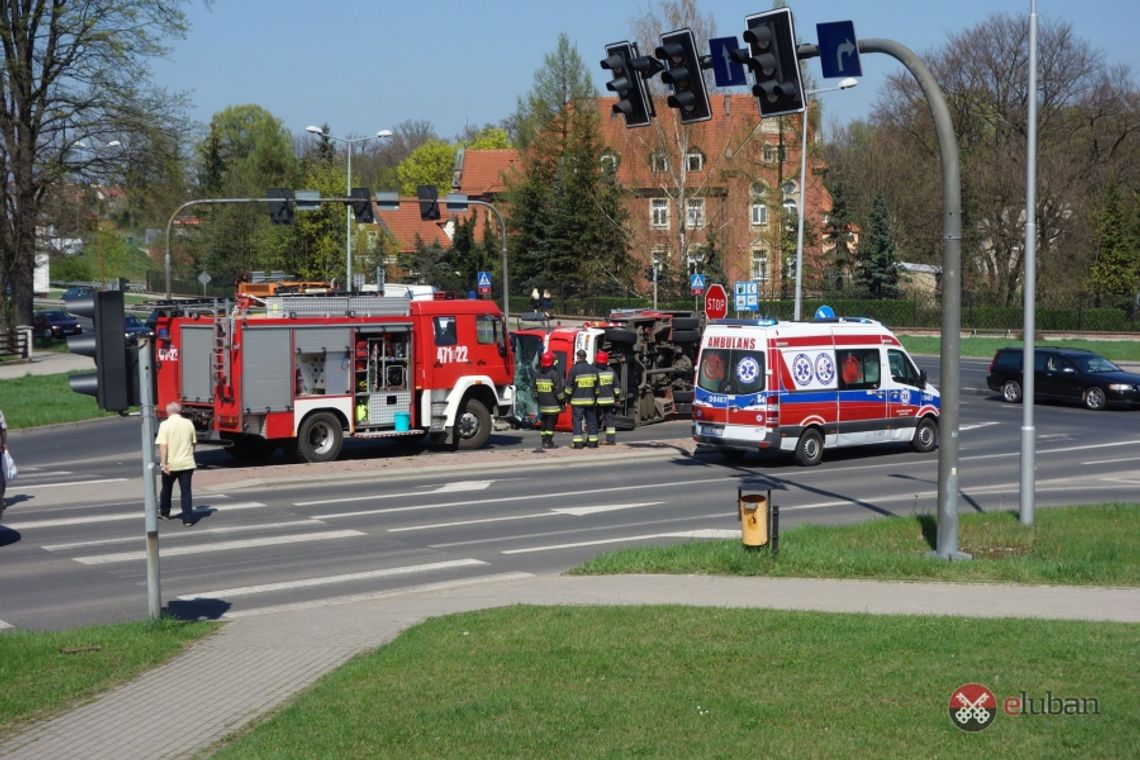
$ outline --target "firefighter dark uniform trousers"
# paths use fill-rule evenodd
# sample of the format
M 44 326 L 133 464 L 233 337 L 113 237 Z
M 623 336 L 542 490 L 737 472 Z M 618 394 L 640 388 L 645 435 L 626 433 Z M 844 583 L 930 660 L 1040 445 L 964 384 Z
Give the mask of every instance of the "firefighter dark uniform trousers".
M 562 410 L 565 397 L 565 386 L 561 369 L 555 366 L 555 358 L 553 353 L 547 352 L 540 359 L 540 367 L 535 383 L 540 427 L 541 445 L 537 451 L 554 448 L 554 430 L 557 419 Z
M 585 351 L 579 350 L 576 355 L 577 361 L 570 371 L 569 384 L 573 431 L 572 448 L 579 449 L 585 445 L 593 448 L 598 446 L 598 434 L 596 408 L 596 389 L 598 382 L 598 375 L 595 367 L 586 361 Z
M 598 381 L 596 394 L 597 414 L 599 426 L 604 428 L 606 445 L 612 445 L 616 444 L 615 407 L 619 390 L 616 383 L 616 373 L 608 365 L 608 355 L 603 351 L 598 351 L 595 355 L 595 366 L 598 376 Z

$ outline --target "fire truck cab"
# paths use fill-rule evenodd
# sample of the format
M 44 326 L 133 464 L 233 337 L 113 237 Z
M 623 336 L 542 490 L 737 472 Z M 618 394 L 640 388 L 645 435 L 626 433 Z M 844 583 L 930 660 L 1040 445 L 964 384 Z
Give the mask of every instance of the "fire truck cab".
M 808 466 L 820 463 L 825 448 L 892 442 L 909 442 L 916 451 L 928 452 L 937 446 L 940 396 L 923 371 L 918 370 L 896 336 L 878 322 L 863 318 L 832 318 L 806 322 L 785 322 L 772 319 L 729 319 L 712 322 L 704 330 L 697 370 L 692 433 L 697 444 L 731 455 L 760 450 L 789 451 L 797 463 Z
M 505 321 L 493 302 L 469 300 L 418 300 L 359 296 L 296 296 L 265 298 L 263 310 L 225 304 L 179 306 L 162 310 L 155 322 L 155 365 L 157 412 L 161 418 L 169 401 L 178 400 L 206 439 L 226 443 L 238 458 L 262 458 L 281 446 L 304 462 L 330 461 L 339 455 L 344 437 L 371 438 L 430 437 L 433 443 L 469 450 L 483 446 L 491 432 L 492 418 L 509 418 L 513 404 L 513 368 Z

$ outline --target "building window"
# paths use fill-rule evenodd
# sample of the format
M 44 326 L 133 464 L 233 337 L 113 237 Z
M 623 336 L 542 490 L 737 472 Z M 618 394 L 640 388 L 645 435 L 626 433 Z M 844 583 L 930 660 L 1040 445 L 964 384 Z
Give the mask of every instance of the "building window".
M 798 216 L 798 207 L 795 199 L 788 198 L 783 201 L 783 208 L 786 214 L 793 217 Z
M 769 278 L 769 269 L 768 254 L 766 250 L 762 249 L 754 249 L 751 255 L 751 279 L 765 284 Z
M 669 203 L 668 199 L 651 199 L 651 226 L 655 228 L 669 228 Z
M 686 200 L 686 225 L 688 229 L 696 229 L 705 226 L 705 198 L 690 198 Z
M 775 159 L 775 146 L 766 143 L 763 148 L 762 157 L 763 161 L 769 163 L 773 162 Z
M 766 187 L 761 184 L 754 184 L 751 189 L 751 224 L 754 226 L 767 226 L 768 222 L 768 207 L 765 198 L 767 191 Z
M 618 163 L 618 157 L 613 152 L 606 152 L 601 156 L 600 161 L 604 171 L 611 174 L 617 171 Z
M 797 194 L 797 184 L 794 180 L 788 179 L 783 182 L 781 189 L 785 196 Z
M 667 172 L 669 168 L 667 155 L 663 152 L 657 152 L 652 155 L 651 160 L 651 168 L 653 172 L 660 173 Z
M 704 157 L 700 151 L 692 150 L 685 154 L 686 170 L 690 172 L 698 172 L 703 170 Z

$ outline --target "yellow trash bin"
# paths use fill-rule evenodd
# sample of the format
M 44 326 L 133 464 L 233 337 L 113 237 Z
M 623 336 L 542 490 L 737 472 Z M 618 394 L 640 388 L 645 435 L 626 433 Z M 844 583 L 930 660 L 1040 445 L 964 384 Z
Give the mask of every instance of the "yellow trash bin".
M 747 547 L 759 547 L 768 543 L 768 500 L 764 494 L 744 494 L 738 493 L 738 508 L 742 531 L 742 543 Z

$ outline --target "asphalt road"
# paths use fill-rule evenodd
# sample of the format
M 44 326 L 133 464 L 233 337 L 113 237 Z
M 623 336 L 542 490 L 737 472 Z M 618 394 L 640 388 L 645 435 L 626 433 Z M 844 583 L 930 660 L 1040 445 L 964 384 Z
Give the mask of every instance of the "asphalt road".
M 883 515 L 936 515 L 937 453 L 917 454 L 899 446 L 829 451 L 818 468 L 800 468 L 781 458 L 752 456 L 731 465 L 714 453 L 693 452 L 686 422 L 651 426 L 622 436 L 623 446 L 595 451 L 532 454 L 536 433 L 514 431 L 495 435 L 486 450 L 450 454 L 379 445 L 353 446 L 346 461 L 321 465 L 274 464 L 238 469 L 224 451 L 203 452 L 203 469 L 195 478 L 199 521 L 190 529 L 174 521 L 159 524 L 163 602 L 183 616 L 234 617 L 285 607 L 298 610 L 348 597 L 373 596 L 412 586 L 455 586 L 502 574 L 561 572 L 607 550 L 711 536 L 739 536 L 736 493 L 772 491 L 785 529 L 801 522 L 842 523 Z M 9 489 L 10 506 L 0 531 L 0 625 L 51 629 L 145 617 L 146 569 L 137 417 L 18 432 L 13 448 L 20 452 L 21 479 Z M 1140 413 L 1124 411 L 1090 412 L 1076 407 L 1037 406 L 1037 505 L 1134 499 L 1140 485 Z M 1022 407 L 1003 404 L 984 388 L 985 361 L 963 360 L 960 453 L 961 512 L 1017 508 Z M 935 360 L 920 361 L 937 383 Z

